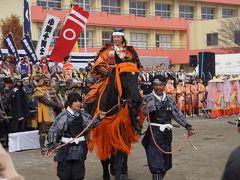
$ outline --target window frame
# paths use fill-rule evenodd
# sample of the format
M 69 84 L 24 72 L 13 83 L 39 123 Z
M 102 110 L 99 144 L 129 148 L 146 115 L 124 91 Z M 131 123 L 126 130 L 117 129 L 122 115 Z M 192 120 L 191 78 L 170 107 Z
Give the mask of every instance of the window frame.
M 237 13 L 237 10 L 233 8 L 229 8 L 223 7 L 222 10 L 222 18 L 226 18 L 235 17 Z M 227 10 L 231 11 L 231 15 L 227 14 L 224 15 L 224 10 L 226 10 L 227 12 Z
M 86 47 L 89 48 L 93 48 L 93 31 L 89 30 L 86 31 L 86 37 L 87 35 L 86 40 L 87 45 Z M 78 47 L 80 48 L 84 48 L 85 46 L 84 37 L 84 32 L 83 30 L 80 34 L 80 36 L 78 38 Z M 90 36 L 91 33 L 91 38 Z
M 130 44 L 135 47 L 138 48 L 148 48 L 148 34 L 146 33 L 136 33 L 132 32 L 131 34 L 130 32 Z M 145 40 L 142 40 L 138 37 L 141 36 L 142 39 L 144 36 Z M 133 39 L 133 37 L 134 36 L 137 38 Z
M 219 43 L 218 32 L 214 32 L 212 33 L 208 33 L 206 34 L 207 42 L 207 46 L 218 46 Z M 216 36 L 216 37 L 213 36 L 217 35 Z
M 85 8 L 86 6 L 85 10 L 87 11 L 91 11 L 91 0 L 85 0 L 85 3 Z M 75 1 L 73 3 L 79 4 L 83 9 L 84 7 L 83 1 L 84 1 L 84 0 L 73 0 Z
M 108 31 L 102 31 L 102 46 L 103 45 L 107 44 L 105 43 L 110 43 L 111 42 L 112 32 Z M 111 38 L 105 38 L 103 37 L 104 35 L 103 34 L 105 33 L 109 33 L 109 37 Z
M 137 1 L 133 0 L 129 0 L 129 14 L 133 14 L 137 16 L 145 17 L 146 16 L 147 8 L 147 2 Z M 139 2 L 140 4 L 141 2 L 144 7 L 143 8 L 137 7 L 140 6 Z M 135 7 L 131 7 L 131 3 L 132 4 L 135 3 Z M 141 12 L 143 13 L 140 13 Z
M 45 9 L 52 9 L 61 10 L 61 6 L 62 6 L 61 0 L 37 0 L 37 5 L 43 7 Z M 44 3 L 45 5 L 42 4 Z M 52 4 L 54 5 L 51 5 Z
M 155 16 L 159 16 L 165 18 L 170 18 L 171 16 L 171 4 L 163 3 L 155 3 Z M 160 9 L 157 9 L 157 6 L 160 6 Z M 167 10 L 164 10 L 164 7 L 167 7 Z
M 179 17 L 181 18 L 190 19 L 190 20 L 194 19 L 194 6 L 188 5 L 179 5 Z M 182 7 L 184 11 L 181 11 Z
M 209 20 L 214 19 L 215 12 L 215 8 L 211 7 L 207 7 L 203 6 L 202 8 L 201 6 L 201 18 L 205 20 Z M 205 10 L 206 10 L 206 12 L 202 12 Z M 213 12 L 208 12 L 211 11 Z
M 172 39 L 172 34 L 161 34 L 157 33 L 155 36 L 156 48 L 167 49 L 172 49 L 172 43 L 173 37 Z M 169 37 L 169 41 L 164 41 L 164 38 L 168 39 Z
M 120 14 L 121 12 L 121 0 L 115 0 L 114 2 L 111 0 L 101 0 L 101 10 L 102 12 L 106 12 L 110 14 Z M 104 4 L 103 2 L 106 1 L 108 1 L 108 4 Z M 115 3 L 115 5 L 112 5 L 112 3 Z

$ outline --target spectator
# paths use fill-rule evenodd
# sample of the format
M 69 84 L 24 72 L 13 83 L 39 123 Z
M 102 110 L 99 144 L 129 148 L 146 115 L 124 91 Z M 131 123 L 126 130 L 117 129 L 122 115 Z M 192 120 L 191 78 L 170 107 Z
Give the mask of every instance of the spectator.
M 21 61 L 19 67 L 19 71 L 18 69 L 20 76 L 21 74 L 21 78 L 23 78 L 23 76 L 26 77 L 26 76 L 30 76 L 31 74 L 31 70 L 29 60 L 30 59 L 26 56 L 24 56 Z
M 88 64 L 85 68 L 88 73 L 92 70 L 92 65 L 91 61 L 88 61 Z
M 10 94 L 9 97 L 9 102 L 11 111 L 12 119 L 10 122 L 10 132 L 13 132 L 24 131 L 26 127 L 26 119 L 29 115 L 29 105 L 27 95 L 23 87 L 22 81 L 19 79 L 15 79 L 14 85 L 14 89 L 12 89 Z
M 46 56 L 42 56 L 40 60 L 39 66 L 40 68 L 40 73 L 47 74 L 51 73 L 50 72 L 50 69 L 48 63 L 47 57 Z
M 71 55 L 70 57 L 69 55 L 65 57 L 64 60 L 63 70 L 64 74 L 66 80 L 70 78 L 72 78 L 73 73 L 74 69 L 73 65 L 71 63 Z

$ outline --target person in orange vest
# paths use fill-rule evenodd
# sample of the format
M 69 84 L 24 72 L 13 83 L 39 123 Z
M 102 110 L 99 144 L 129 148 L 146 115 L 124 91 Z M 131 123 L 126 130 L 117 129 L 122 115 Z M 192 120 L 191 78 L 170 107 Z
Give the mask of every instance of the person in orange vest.
M 64 60 L 63 68 L 64 74 L 66 80 L 70 78 L 72 78 L 74 70 L 74 68 L 72 64 L 71 63 L 71 55 L 70 57 L 69 55 L 65 57 Z
M 191 82 L 190 86 L 190 90 L 192 95 L 192 101 L 193 113 L 194 117 L 197 113 L 198 107 L 198 91 L 197 86 L 194 79 L 192 79 Z
M 185 100 L 186 112 L 186 116 L 188 117 L 193 115 L 192 96 L 191 89 L 191 85 L 189 81 L 185 81 L 185 93 L 186 91 L 185 96 Z
M 176 91 L 173 85 L 173 80 L 171 78 L 167 78 L 167 82 L 165 88 L 165 90 L 166 94 L 170 96 L 171 98 L 172 96 L 172 98 L 176 103 Z
M 206 89 L 204 85 L 203 86 L 203 81 L 202 79 L 198 79 L 197 89 L 198 91 L 198 111 L 199 115 L 203 115 L 202 114 L 203 105 L 205 100 Z
M 180 109 L 183 114 L 185 113 L 185 96 L 186 90 L 183 84 L 183 81 L 182 80 L 178 80 L 178 83 L 176 89 L 177 99 L 176 97 L 177 101 L 177 105 L 179 109 Z

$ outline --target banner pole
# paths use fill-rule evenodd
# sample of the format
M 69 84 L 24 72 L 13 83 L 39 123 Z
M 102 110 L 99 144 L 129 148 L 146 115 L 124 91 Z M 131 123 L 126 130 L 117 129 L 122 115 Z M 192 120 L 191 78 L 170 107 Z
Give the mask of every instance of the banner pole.
M 87 32 L 86 27 L 86 26 L 85 24 L 84 31 L 84 50 L 85 54 L 87 51 L 87 36 L 86 38 L 87 35 L 86 30 Z M 83 7 L 85 11 L 86 9 L 86 7 L 85 0 L 83 0 Z

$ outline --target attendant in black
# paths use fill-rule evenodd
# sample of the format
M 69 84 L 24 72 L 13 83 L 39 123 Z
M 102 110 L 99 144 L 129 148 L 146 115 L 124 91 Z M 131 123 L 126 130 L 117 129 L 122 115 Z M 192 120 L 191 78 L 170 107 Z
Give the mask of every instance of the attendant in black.
M 152 93 L 144 97 L 145 103 L 145 108 L 142 110 L 148 110 L 144 113 L 149 113 L 150 117 L 151 127 L 153 132 L 153 136 L 157 143 L 160 148 L 167 152 L 171 151 L 172 135 L 172 129 L 171 120 L 173 117 L 175 121 L 182 126 L 187 130 L 189 136 L 194 134 L 194 130 L 190 124 L 188 124 L 180 110 L 178 108 L 174 100 L 170 97 L 164 93 L 165 86 L 166 84 L 166 80 L 164 76 L 158 75 L 152 79 L 152 83 L 153 89 Z M 147 132 L 144 137 L 142 142 L 146 152 L 148 163 L 149 168 L 152 175 L 152 180 L 162 180 L 166 173 L 172 166 L 172 154 L 165 154 L 159 150 L 153 141 L 149 126 Z
M 80 109 L 82 100 L 80 95 L 75 92 L 71 92 L 68 96 L 65 106 L 66 109 L 56 117 L 56 118 L 48 133 L 48 140 L 49 144 L 48 145 L 49 149 L 53 148 L 60 144 L 66 143 L 70 141 L 83 131 L 84 128 L 89 124 L 92 119 L 92 117 L 84 111 L 85 110 Z M 85 165 L 84 163 L 86 159 L 87 152 L 86 133 L 84 134 L 72 142 L 63 147 L 58 150 L 55 158 L 58 163 L 57 168 L 57 173 L 58 177 L 62 180 L 80 180 L 84 179 L 85 173 Z M 96 119 L 90 127 L 94 127 L 99 124 L 99 119 Z

